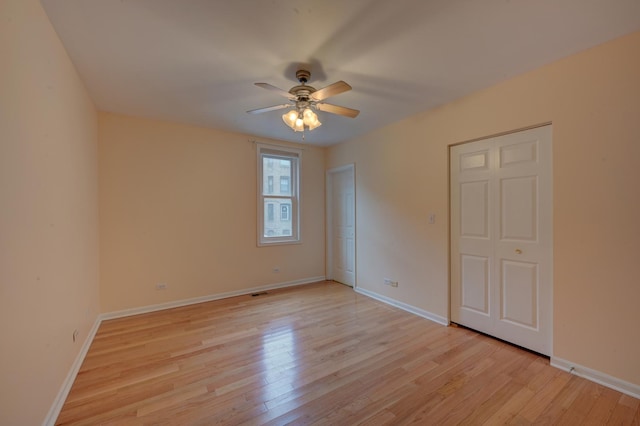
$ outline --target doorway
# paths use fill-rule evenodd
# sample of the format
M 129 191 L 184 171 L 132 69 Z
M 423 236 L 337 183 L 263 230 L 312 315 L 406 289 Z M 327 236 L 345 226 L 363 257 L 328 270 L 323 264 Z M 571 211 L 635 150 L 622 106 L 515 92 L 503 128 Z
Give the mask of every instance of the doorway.
M 327 240 L 327 278 L 352 287 L 356 286 L 356 234 L 355 211 L 355 164 L 345 166 L 329 170 L 326 176 Z

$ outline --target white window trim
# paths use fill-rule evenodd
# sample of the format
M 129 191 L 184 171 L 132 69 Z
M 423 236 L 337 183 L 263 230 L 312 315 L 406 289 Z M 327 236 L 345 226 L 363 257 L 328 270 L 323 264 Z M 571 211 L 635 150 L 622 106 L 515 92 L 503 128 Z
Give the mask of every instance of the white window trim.
M 267 246 L 289 244 L 297 244 L 301 243 L 300 222 L 301 199 L 300 194 L 300 172 L 302 169 L 302 150 L 288 147 L 256 143 L 257 163 L 257 246 Z M 263 163 L 262 159 L 263 155 L 280 156 L 287 159 L 293 159 L 297 163 L 297 167 L 292 167 L 290 183 L 291 195 L 284 196 L 280 194 L 263 195 L 263 185 L 264 181 L 263 170 Z M 290 213 L 292 224 L 291 235 L 287 236 L 264 237 L 264 198 L 279 198 L 291 201 Z

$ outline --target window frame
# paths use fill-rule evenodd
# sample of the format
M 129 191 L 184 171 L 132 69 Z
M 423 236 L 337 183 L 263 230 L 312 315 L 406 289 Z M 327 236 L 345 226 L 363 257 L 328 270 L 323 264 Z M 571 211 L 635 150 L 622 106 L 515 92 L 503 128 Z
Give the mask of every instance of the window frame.
M 300 223 L 300 177 L 302 166 L 302 150 L 288 147 L 256 143 L 257 163 L 257 243 L 258 247 L 288 244 L 297 244 L 301 243 Z M 269 202 L 265 199 L 276 199 L 289 204 L 289 213 L 291 220 L 291 233 L 287 236 L 280 235 L 274 236 L 266 236 L 265 221 L 265 205 Z M 267 184 L 263 169 L 264 158 L 271 158 L 275 160 L 284 160 L 291 161 L 291 175 L 289 180 L 290 194 L 281 194 L 280 191 L 274 191 L 270 194 L 265 194 L 265 186 Z

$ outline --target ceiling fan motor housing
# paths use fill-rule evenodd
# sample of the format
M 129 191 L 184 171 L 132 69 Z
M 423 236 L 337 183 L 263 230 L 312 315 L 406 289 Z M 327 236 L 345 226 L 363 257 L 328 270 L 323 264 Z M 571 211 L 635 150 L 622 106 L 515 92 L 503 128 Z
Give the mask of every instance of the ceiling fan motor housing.
M 310 78 L 310 72 L 306 70 L 301 69 L 296 72 L 296 77 L 298 81 L 302 84 L 304 84 L 308 82 Z
M 309 96 L 317 90 L 311 86 L 306 85 L 306 84 L 310 78 L 310 72 L 306 70 L 298 70 L 296 73 L 296 77 L 300 83 L 300 85 L 294 86 L 288 91 L 295 97 L 296 107 L 301 110 L 310 106 L 314 105 Z

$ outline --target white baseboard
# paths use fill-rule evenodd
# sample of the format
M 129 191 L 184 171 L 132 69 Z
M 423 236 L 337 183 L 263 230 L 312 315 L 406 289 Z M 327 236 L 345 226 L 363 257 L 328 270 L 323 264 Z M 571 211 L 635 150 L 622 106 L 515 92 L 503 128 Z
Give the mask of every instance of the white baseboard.
M 258 292 L 306 284 L 314 283 L 325 280 L 325 276 L 319 276 L 286 282 L 267 285 L 245 289 L 229 292 L 215 294 L 193 298 L 146 306 L 105 313 L 101 315 L 101 320 L 108 320 L 157 311 L 217 300 L 232 297 L 250 294 Z
M 435 322 L 446 326 L 449 325 L 449 320 L 446 318 L 421 309 L 405 303 L 387 297 L 360 287 L 355 287 L 355 291 L 369 297 L 411 313 Z
M 552 356 L 550 363 L 552 366 L 584 378 L 636 398 L 640 399 L 640 385 L 634 384 L 609 375 L 569 361 L 556 357 Z
M 95 321 L 86 338 L 80 351 L 76 357 L 64 381 L 60 390 L 43 423 L 43 426 L 54 426 L 58 416 L 64 404 L 82 364 L 100 325 L 101 321 L 100 315 L 98 316 Z

